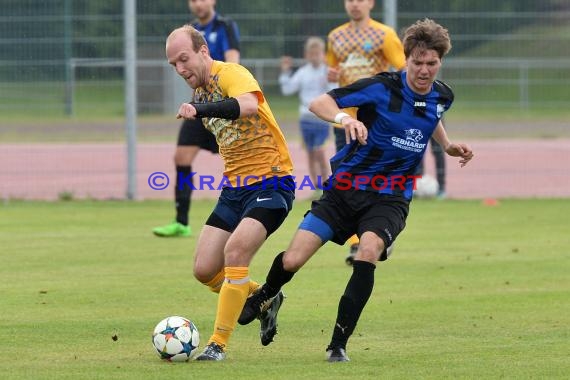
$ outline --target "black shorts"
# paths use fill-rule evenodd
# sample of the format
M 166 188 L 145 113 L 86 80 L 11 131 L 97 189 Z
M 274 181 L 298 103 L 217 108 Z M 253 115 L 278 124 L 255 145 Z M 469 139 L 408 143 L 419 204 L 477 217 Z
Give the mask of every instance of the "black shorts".
M 355 234 L 360 238 L 364 232 L 371 231 L 383 239 L 386 248 L 392 245 L 398 235 L 404 230 L 409 210 L 409 201 L 400 196 L 381 194 L 374 192 L 351 189 L 342 191 L 333 187 L 329 190 L 325 190 L 321 199 L 313 202 L 310 212 L 327 223 L 333 231 L 332 241 L 338 244 L 343 245 L 349 237 Z
M 217 143 L 213 134 L 204 127 L 201 119 L 185 119 L 181 126 L 179 133 L 177 144 L 179 146 L 198 146 L 202 149 L 207 150 L 215 154 L 219 153 L 219 148 Z

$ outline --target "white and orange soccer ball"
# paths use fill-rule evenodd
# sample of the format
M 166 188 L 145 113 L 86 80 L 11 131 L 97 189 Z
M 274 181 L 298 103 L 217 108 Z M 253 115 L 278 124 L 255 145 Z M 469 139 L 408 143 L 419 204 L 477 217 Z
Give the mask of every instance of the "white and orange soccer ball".
M 178 316 L 170 316 L 160 321 L 155 328 L 152 336 L 152 340 L 155 351 L 161 359 L 173 362 L 184 362 L 189 360 L 196 352 L 199 345 L 199 333 L 197 328 L 189 319 Z

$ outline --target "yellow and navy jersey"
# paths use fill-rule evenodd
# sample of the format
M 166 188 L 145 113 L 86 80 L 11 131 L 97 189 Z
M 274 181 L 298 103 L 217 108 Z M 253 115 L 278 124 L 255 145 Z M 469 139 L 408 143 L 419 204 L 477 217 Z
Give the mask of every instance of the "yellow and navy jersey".
M 327 41 L 327 52 L 326 57 L 328 66 L 340 69 L 339 86 L 343 87 L 353 83 L 359 79 L 370 77 L 380 72 L 387 71 L 391 66 L 398 70 L 405 68 L 405 57 L 402 43 L 394 30 L 383 24 L 371 19 L 366 28 L 356 28 L 349 22 L 337 27 L 329 33 Z
M 225 166 L 224 175 L 231 183 L 232 187 L 241 187 L 247 179 L 247 184 L 258 182 L 264 178 L 288 176 L 292 174 L 292 163 L 285 139 L 256 80 L 246 68 L 238 64 L 214 61 L 212 67 L 208 84 L 204 87 L 197 88 L 194 94 L 194 102 L 199 103 L 214 102 L 248 93 L 254 93 L 258 99 L 258 110 L 257 114 L 232 120 L 217 118 L 202 118 L 203 124 L 214 135 L 219 146 L 219 151 Z
M 362 79 L 348 86 L 335 89 L 328 93 L 335 101 L 339 108 L 358 107 L 358 120 L 362 121 L 368 130 L 367 145 L 362 145 L 355 141 L 347 145 L 330 159 L 334 178 L 348 178 L 349 182 L 355 181 L 356 176 L 367 177 L 369 185 L 359 185 L 359 189 L 387 194 L 398 195 L 411 200 L 413 191 L 413 178 L 418 166 L 422 160 L 429 140 L 443 115 L 452 105 L 454 98 L 453 91 L 443 82 L 435 81 L 430 92 L 424 95 L 417 94 L 406 83 L 406 71 L 392 73 L 384 72 L 369 78 Z M 404 189 L 396 184 L 403 182 Z

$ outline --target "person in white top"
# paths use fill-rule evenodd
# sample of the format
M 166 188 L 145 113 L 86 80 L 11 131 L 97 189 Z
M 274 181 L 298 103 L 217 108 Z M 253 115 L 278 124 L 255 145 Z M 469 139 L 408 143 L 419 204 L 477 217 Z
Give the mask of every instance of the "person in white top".
M 325 144 L 330 134 L 331 127 L 329 123 L 323 121 L 309 111 L 308 106 L 312 100 L 336 86 L 328 82 L 327 77 L 328 68 L 325 62 L 325 41 L 318 37 L 309 37 L 306 41 L 304 48 L 304 57 L 307 62 L 294 73 L 292 72 L 293 60 L 290 56 L 281 57 L 281 73 L 279 77 L 279 82 L 282 94 L 286 96 L 299 93 L 300 103 L 299 109 L 300 113 L 300 128 L 304 145 L 308 155 L 309 174 L 315 190 L 315 196 L 319 196 L 322 192 L 320 188 L 331 173 L 325 150 Z

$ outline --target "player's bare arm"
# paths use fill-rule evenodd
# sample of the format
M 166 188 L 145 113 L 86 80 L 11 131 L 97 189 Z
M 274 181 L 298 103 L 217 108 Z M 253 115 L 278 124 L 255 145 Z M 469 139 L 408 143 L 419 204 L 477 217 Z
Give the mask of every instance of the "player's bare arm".
M 474 156 L 472 149 L 466 144 L 460 143 L 452 143 L 449 139 L 446 132 L 442 122 L 440 120 L 432 136 L 436 141 L 439 144 L 443 147 L 445 152 L 449 155 L 455 157 L 461 157 L 460 163 L 463 168 Z
M 236 49 L 228 49 L 224 54 L 224 58 L 226 62 L 239 63 L 240 59 L 240 51 Z
M 363 123 L 353 118 L 349 115 L 341 111 L 332 97 L 327 94 L 323 94 L 313 100 L 309 106 L 309 110 L 317 116 L 325 121 L 334 122 L 343 126 L 346 132 L 347 144 L 351 141 L 358 140 L 361 144 L 366 145 L 368 131 Z
M 448 155 L 456 157 L 461 157 L 461 160 L 459 162 L 463 168 L 474 156 L 473 152 L 469 145 L 462 143 L 450 143 L 445 149 L 445 151 Z
M 257 114 L 258 110 L 259 101 L 258 97 L 256 93 L 247 93 L 237 96 L 236 98 L 239 104 L 240 110 L 240 117 L 244 117 L 251 116 Z

